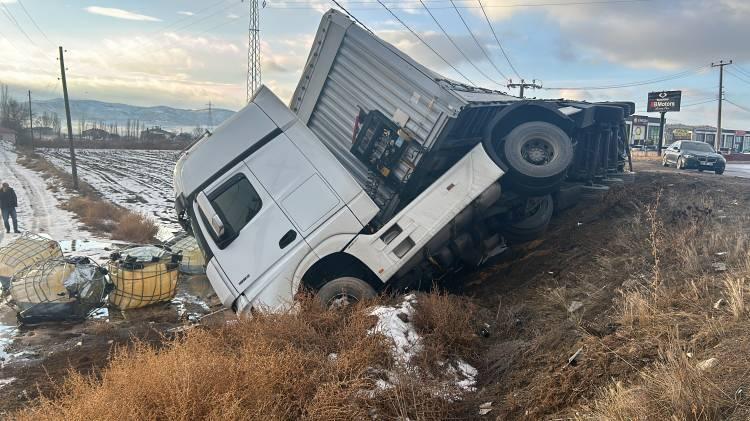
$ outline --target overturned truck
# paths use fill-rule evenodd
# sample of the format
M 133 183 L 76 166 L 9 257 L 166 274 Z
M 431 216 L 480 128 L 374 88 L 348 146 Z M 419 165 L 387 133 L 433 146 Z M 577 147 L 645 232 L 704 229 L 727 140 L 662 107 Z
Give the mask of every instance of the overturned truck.
M 264 86 L 258 91 L 250 104 L 207 136 L 195 143 L 182 155 L 175 168 L 176 209 L 184 227 L 195 236 L 206 257 L 208 276 L 221 300 L 236 311 L 290 304 L 299 289 L 311 289 L 326 306 L 363 299 L 388 286 L 397 288 L 430 283 L 461 267 L 480 265 L 512 243 L 526 241 L 543 233 L 554 211 L 573 205 L 587 192 L 606 191 L 606 183 L 623 172 L 627 157 L 624 117 L 633 113 L 634 103 L 589 103 L 577 101 L 520 99 L 500 92 L 459 84 L 429 70 L 336 11 L 325 13 L 289 108 Z

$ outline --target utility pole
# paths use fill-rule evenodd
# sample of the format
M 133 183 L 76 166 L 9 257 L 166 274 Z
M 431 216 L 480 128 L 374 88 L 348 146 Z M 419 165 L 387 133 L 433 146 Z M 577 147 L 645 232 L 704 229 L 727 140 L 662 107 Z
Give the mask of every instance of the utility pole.
M 207 121 L 208 130 L 212 132 L 213 130 L 212 110 L 212 104 L 210 100 L 209 99 L 208 108 L 208 123 Z
M 259 31 L 259 17 L 258 2 L 261 0 L 248 0 L 250 10 L 248 33 L 247 77 L 246 98 L 249 103 L 255 91 L 259 88 L 261 82 L 260 46 Z M 263 5 L 265 8 L 265 0 L 263 0 Z
M 79 190 L 76 161 L 73 139 L 71 118 L 65 71 L 63 48 L 61 45 L 59 48 L 59 57 L 61 72 L 61 77 L 64 99 L 66 114 L 68 134 L 70 151 L 71 166 L 71 170 L 73 181 L 73 186 L 74 190 Z
M 31 97 L 31 92 L 29 89 L 28 93 L 29 105 L 29 117 L 30 131 L 31 147 L 33 153 L 34 147 L 33 124 L 32 111 L 31 104 L 32 106 Z
M 541 81 L 537 82 L 537 79 L 532 80 L 532 83 L 526 83 L 524 79 L 521 79 L 520 83 L 513 83 L 512 78 L 507 85 L 508 89 L 516 88 L 520 88 L 520 92 L 519 97 L 524 99 L 524 94 L 525 88 L 540 89 L 542 88 Z
M 714 67 L 719 67 L 720 71 L 719 86 L 718 115 L 717 124 L 717 135 L 715 141 L 715 148 L 717 152 L 720 150 L 722 141 L 722 116 L 723 94 L 723 74 L 725 66 L 733 64 L 733 60 L 729 60 L 729 62 L 725 62 L 722 60 L 718 63 L 712 63 L 711 66 Z

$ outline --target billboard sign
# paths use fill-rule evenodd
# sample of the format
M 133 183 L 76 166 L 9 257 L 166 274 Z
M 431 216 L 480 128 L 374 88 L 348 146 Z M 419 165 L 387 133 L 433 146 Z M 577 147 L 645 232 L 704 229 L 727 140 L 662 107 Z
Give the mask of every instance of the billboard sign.
M 633 129 L 633 141 L 643 141 L 645 140 L 646 130 L 646 126 L 634 126 Z
M 673 140 L 677 141 L 678 140 L 692 140 L 692 131 L 687 129 L 681 128 L 675 128 L 677 129 L 673 129 L 672 134 L 673 136 Z
M 681 97 L 681 91 L 663 91 L 659 92 L 650 92 L 648 95 L 648 103 L 647 112 L 663 112 L 680 111 Z

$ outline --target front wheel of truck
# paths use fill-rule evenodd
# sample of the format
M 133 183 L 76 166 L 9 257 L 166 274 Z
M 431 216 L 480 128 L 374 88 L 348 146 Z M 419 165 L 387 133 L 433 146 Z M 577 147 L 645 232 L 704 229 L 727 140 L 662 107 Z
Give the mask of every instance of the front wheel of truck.
M 341 277 L 332 280 L 324 284 L 317 292 L 316 297 L 320 304 L 329 309 L 337 309 L 353 305 L 361 301 L 373 298 L 377 295 L 374 288 L 366 282 L 360 279 L 353 277 Z

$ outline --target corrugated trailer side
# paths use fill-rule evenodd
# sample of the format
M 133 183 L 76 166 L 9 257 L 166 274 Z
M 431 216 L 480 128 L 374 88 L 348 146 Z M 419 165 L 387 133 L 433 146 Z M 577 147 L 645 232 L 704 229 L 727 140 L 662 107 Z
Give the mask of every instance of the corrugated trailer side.
M 378 110 L 407 129 L 417 142 L 409 147 L 427 149 L 431 147 L 449 118 L 454 117 L 468 103 L 440 85 L 441 76 L 425 68 L 383 41 L 356 25 L 340 12 L 331 10 L 323 18 L 302 75 L 291 102 L 290 107 L 326 145 L 350 172 L 364 185 L 368 178 L 368 168 L 350 152 L 355 122 L 360 110 Z M 411 170 L 402 166 L 395 171 L 405 172 Z

